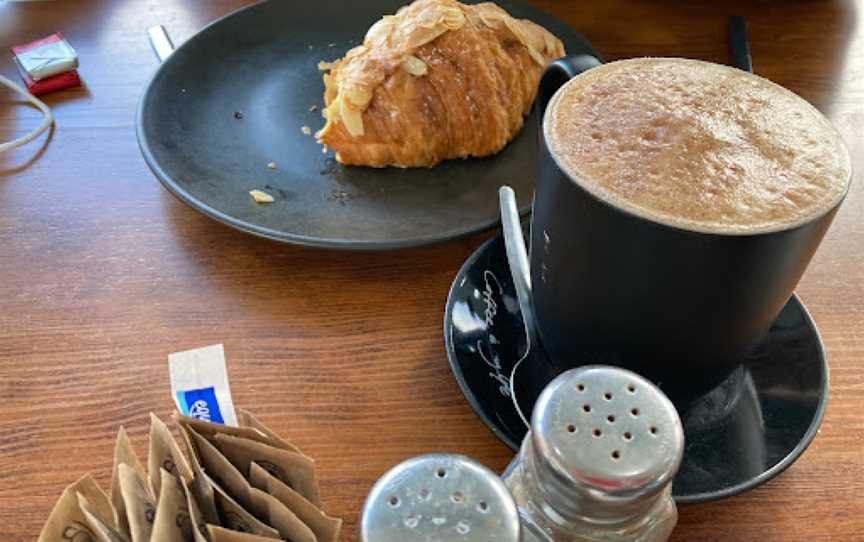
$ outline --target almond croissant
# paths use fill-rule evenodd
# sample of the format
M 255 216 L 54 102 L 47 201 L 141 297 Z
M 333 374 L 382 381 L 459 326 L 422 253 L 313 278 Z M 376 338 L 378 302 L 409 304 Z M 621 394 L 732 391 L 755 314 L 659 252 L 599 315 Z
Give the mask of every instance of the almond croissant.
M 335 150 L 337 160 L 343 164 L 372 166 L 431 167 L 446 159 L 486 156 L 497 153 L 518 133 L 532 105 L 543 68 L 550 61 L 564 55 L 562 43 L 544 28 L 527 20 L 516 20 L 492 2 L 466 6 L 454 0 L 418 0 L 391 16 L 386 16 L 370 28 L 363 43 L 332 64 L 322 63 L 320 67 L 330 72 L 324 75 L 326 125 L 316 135 L 319 142 Z

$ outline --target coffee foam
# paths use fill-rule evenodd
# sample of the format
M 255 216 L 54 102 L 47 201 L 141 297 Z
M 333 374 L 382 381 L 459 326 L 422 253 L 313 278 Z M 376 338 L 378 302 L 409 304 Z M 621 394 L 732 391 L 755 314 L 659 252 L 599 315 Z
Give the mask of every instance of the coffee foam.
M 830 122 L 803 98 L 765 79 L 733 68 L 695 60 L 648 58 L 614 62 L 586 71 L 563 86 L 550 101 L 544 120 L 544 136 L 559 166 L 589 192 L 608 203 L 649 220 L 700 232 L 743 234 L 782 230 L 802 224 L 829 211 L 843 199 L 850 181 L 851 167 L 848 151 Z

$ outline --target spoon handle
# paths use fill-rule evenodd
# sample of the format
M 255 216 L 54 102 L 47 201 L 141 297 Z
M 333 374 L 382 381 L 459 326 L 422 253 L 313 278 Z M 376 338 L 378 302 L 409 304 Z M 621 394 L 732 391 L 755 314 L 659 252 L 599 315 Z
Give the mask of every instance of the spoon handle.
M 148 38 L 159 61 L 164 62 L 171 54 L 174 50 L 174 46 L 164 26 L 160 25 L 156 25 L 147 29 Z
M 536 330 L 531 289 L 531 277 L 528 257 L 515 195 L 511 187 L 505 185 L 499 188 L 499 199 L 503 233 L 508 263 L 515 287 L 522 316 L 531 344 L 534 344 Z
M 741 16 L 730 16 L 728 21 L 729 43 L 734 60 L 734 64 L 737 68 L 753 73 L 752 61 L 745 19 Z

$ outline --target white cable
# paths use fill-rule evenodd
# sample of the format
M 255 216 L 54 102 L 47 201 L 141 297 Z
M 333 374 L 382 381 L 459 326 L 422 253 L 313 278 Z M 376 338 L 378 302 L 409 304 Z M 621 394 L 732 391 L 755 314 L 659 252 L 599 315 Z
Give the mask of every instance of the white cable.
M 26 135 L 9 142 L 4 143 L 0 143 L 0 153 L 25 145 L 36 138 L 48 129 L 54 123 L 54 117 L 49 107 L 43 102 L 31 94 L 25 89 L 2 75 L 0 75 L 0 83 L 15 91 L 23 96 L 43 113 L 44 117 L 43 122 L 37 128 Z

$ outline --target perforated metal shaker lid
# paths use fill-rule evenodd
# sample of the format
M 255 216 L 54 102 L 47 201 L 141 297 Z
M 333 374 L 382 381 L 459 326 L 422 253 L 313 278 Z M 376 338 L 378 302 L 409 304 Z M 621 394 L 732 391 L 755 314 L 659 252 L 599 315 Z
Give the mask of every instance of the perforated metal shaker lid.
M 539 490 L 552 507 L 565 515 L 602 520 L 614 520 L 639 514 L 652 505 L 661 491 L 670 484 L 681 463 L 684 443 L 683 430 L 678 414 L 671 402 L 655 385 L 633 372 L 609 366 L 587 366 L 565 372 L 550 383 L 540 396 L 533 411 L 531 441 Z
M 361 517 L 360 542 L 468 542 L 475 541 L 518 542 L 520 538 L 520 522 L 515 502 L 499 477 L 489 469 L 464 456 L 448 454 L 431 454 L 410 459 L 393 468 L 376 483 L 368 496 Z

